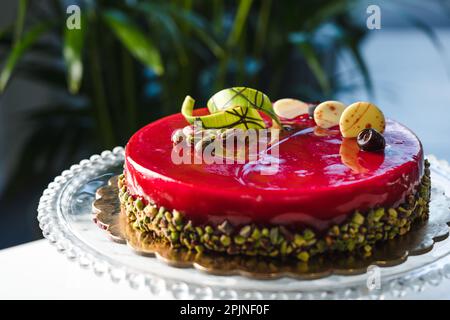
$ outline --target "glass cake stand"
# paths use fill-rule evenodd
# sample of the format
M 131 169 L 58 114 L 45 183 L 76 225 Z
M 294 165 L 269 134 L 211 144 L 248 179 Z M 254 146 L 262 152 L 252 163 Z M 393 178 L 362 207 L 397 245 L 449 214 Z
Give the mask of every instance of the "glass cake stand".
M 368 274 L 354 275 L 350 276 L 334 275 L 314 280 L 296 280 L 288 277 L 271 280 L 259 280 L 238 276 L 217 276 L 205 273 L 193 268 L 177 268 L 169 266 L 155 258 L 141 256 L 136 254 L 126 246 L 114 242 L 93 222 L 92 204 L 97 189 L 107 183 L 108 179 L 121 172 L 124 159 L 124 148 L 118 147 L 111 151 L 105 151 L 98 155 L 94 155 L 64 171 L 51 182 L 41 197 L 38 209 L 38 219 L 44 235 L 60 252 L 83 267 L 92 269 L 97 275 L 107 275 L 115 282 L 126 281 L 134 288 L 146 287 L 154 294 L 171 293 L 175 298 L 214 299 L 325 299 L 366 298 L 373 299 L 401 297 L 410 291 L 421 291 L 429 286 L 436 286 L 445 278 L 450 278 L 450 238 L 436 243 L 431 251 L 421 255 L 408 257 L 407 261 L 396 266 L 379 268 L 380 287 L 369 291 L 368 284 Z M 450 194 L 450 166 L 447 162 L 430 155 L 431 171 L 433 186 L 432 190 L 431 215 L 438 210 L 449 210 L 450 201 L 443 193 Z

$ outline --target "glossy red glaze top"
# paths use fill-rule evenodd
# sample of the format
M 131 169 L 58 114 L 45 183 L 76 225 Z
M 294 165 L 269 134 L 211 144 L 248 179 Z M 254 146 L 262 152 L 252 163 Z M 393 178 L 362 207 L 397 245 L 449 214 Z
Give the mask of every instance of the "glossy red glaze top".
M 297 130 L 286 133 L 280 138 L 279 151 L 279 169 L 275 175 L 261 175 L 256 163 L 236 164 L 174 164 L 171 160 L 172 144 L 170 139 L 173 131 L 188 125 L 181 114 L 175 114 L 147 125 L 132 136 L 126 147 L 125 170 L 128 188 L 132 194 L 154 202 L 168 209 L 176 209 L 197 223 L 219 223 L 226 219 L 235 224 L 254 222 L 264 224 L 305 225 L 320 229 L 327 227 L 331 223 L 339 223 L 355 210 L 363 211 L 380 206 L 394 206 L 404 201 L 407 194 L 415 191 L 423 171 L 423 153 L 420 141 L 410 130 L 395 121 L 389 120 L 385 131 L 386 148 L 383 154 L 360 151 L 354 139 L 343 139 L 338 129 L 325 130 L 314 127 L 313 121 L 301 118 L 295 121 Z

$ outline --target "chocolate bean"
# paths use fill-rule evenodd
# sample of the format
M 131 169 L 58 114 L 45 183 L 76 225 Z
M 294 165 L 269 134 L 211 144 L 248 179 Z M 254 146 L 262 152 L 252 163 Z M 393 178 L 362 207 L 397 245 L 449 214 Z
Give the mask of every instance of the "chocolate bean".
M 357 139 L 358 146 L 359 146 L 361 150 L 366 151 L 379 151 L 384 150 L 385 146 L 385 140 L 382 134 L 381 134 L 376 130 L 372 128 L 368 129 L 364 129 L 358 134 Z

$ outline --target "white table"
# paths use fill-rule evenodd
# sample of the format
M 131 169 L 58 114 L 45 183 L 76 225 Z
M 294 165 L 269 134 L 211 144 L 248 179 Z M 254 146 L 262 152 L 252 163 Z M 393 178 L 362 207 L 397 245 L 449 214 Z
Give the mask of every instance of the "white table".
M 127 283 L 113 283 L 107 276 L 101 277 L 96 276 L 93 271 L 83 269 L 76 263 L 70 261 L 56 250 L 47 240 L 41 240 L 6 249 L 0 251 L 0 299 L 149 299 L 153 298 L 147 290 L 136 290 L 129 287 Z M 159 298 L 168 298 L 164 296 Z
M 107 276 L 101 277 L 96 276 L 92 270 L 83 270 L 79 265 L 68 260 L 44 239 L 0 251 L 0 299 L 166 299 L 171 297 L 167 295 L 154 297 L 146 290 L 136 290 L 129 287 L 127 283 L 113 283 Z M 415 293 L 404 297 L 411 299 L 450 299 L 450 280 L 446 280 L 438 286 L 430 288 L 419 294 Z

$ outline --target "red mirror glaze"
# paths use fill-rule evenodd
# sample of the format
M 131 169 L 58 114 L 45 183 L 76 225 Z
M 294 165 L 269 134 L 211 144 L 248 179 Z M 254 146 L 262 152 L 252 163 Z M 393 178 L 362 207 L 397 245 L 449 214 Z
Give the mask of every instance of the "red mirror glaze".
M 125 168 L 128 186 L 132 194 L 154 202 L 169 209 L 177 209 L 197 223 L 219 223 L 226 219 L 236 224 L 252 222 L 261 223 L 308 225 L 318 229 L 324 228 L 332 222 L 338 222 L 357 209 L 361 211 L 380 206 L 394 206 L 404 201 L 406 195 L 414 191 L 419 182 L 423 167 L 423 153 L 420 141 L 409 129 L 394 121 L 388 119 L 385 137 L 387 146 L 383 154 L 360 151 L 354 139 L 343 139 L 337 128 L 326 130 L 315 127 L 312 120 L 300 118 L 293 122 L 296 129 L 282 134 L 279 145 L 280 163 L 277 175 L 261 175 L 256 164 L 174 164 L 171 160 L 172 143 L 170 139 L 173 131 L 188 125 L 181 114 L 175 114 L 145 126 L 132 137 L 126 147 L 126 157 Z

